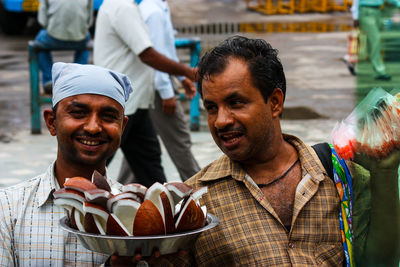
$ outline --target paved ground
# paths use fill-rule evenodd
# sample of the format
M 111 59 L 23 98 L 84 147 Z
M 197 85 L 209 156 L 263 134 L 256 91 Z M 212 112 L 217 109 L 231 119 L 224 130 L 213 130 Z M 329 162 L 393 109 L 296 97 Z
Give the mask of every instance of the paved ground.
M 13 141 L 6 143 L 0 141 L 0 187 L 11 185 L 32 177 L 45 171 L 49 164 L 55 159 L 57 151 L 57 145 L 55 137 L 50 136 L 45 130 L 42 135 L 31 135 L 28 130 L 24 130 L 13 136 Z M 298 120 L 290 121 L 285 119 L 282 123 L 285 132 L 297 135 L 305 140 L 310 144 L 329 140 L 330 132 L 336 121 L 334 120 Z M 214 143 L 209 132 L 202 131 L 200 132 L 192 132 L 192 139 L 193 145 L 192 150 L 201 167 L 205 166 L 220 156 L 221 152 Z M 168 180 L 172 181 L 180 179 L 175 167 L 172 164 L 163 146 L 163 154 L 162 161 Z M 117 177 L 122 154 L 119 150 L 109 167 L 109 177 Z
M 284 131 L 297 135 L 310 144 L 328 140 L 331 130 L 337 121 L 343 118 L 353 109 L 355 82 L 340 59 L 346 52 L 346 32 L 319 33 L 245 33 L 251 37 L 264 38 L 280 51 L 280 57 L 284 65 L 288 86 L 285 114 L 286 119 L 282 121 Z M 19 182 L 43 172 L 56 156 L 56 140 L 44 130 L 42 135 L 30 135 L 29 84 L 29 76 L 27 58 L 27 41 L 34 37 L 29 34 L 17 37 L 9 37 L 0 34 L 0 187 L 9 185 Z M 253 12 L 246 11 L 244 1 L 234 0 L 175 0 L 170 2 L 174 22 L 179 25 L 218 22 L 303 21 L 348 20 L 350 14 L 313 14 L 286 16 L 263 16 Z M 222 154 L 215 145 L 202 119 L 202 132 L 192 132 L 193 152 L 202 167 Z M 178 175 L 167 154 L 163 153 L 163 165 L 169 180 L 178 180 Z M 109 169 L 109 177 L 116 177 L 122 155 L 118 152 Z M 71 61 L 73 56 L 69 53 L 61 52 L 55 55 L 56 60 Z M 207 37 L 217 42 L 227 36 L 216 35 Z

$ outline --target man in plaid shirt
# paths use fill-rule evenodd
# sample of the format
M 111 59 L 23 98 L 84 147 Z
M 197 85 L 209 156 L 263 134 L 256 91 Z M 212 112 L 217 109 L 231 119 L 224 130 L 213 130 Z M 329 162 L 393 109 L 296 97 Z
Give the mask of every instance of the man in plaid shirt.
M 341 234 L 339 216 L 341 199 L 334 182 L 329 176 L 314 150 L 297 137 L 281 133 L 280 121 L 286 90 L 285 76 L 276 51 L 266 41 L 236 36 L 228 39 L 204 55 L 199 64 L 199 88 L 208 116 L 208 126 L 215 142 L 225 154 L 185 182 L 196 188 L 207 186 L 209 191 L 201 199 L 201 205 L 207 205 L 207 211 L 221 219 L 218 226 L 201 234 L 190 251 L 147 260 L 155 265 L 168 263 L 177 266 L 353 266 L 353 259 L 347 260 L 347 254 L 353 253 L 352 249 L 344 250 L 345 237 Z M 363 247 L 359 246 L 358 252 L 365 251 L 360 266 L 397 266 L 399 258 L 399 209 L 397 178 L 397 169 L 400 158 L 397 151 L 389 161 L 373 163 L 366 157 L 363 166 L 374 166 L 369 171 L 374 190 L 369 191 L 379 206 L 370 205 L 367 219 L 368 229 L 357 229 L 357 237 L 366 237 Z

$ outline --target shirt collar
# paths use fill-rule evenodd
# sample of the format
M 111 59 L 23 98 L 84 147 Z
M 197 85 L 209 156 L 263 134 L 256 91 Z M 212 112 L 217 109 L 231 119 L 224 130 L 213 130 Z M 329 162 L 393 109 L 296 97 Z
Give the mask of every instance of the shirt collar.
M 327 175 L 325 170 L 321 163 L 311 159 L 318 159 L 318 157 L 314 150 L 309 146 L 305 144 L 302 140 L 294 136 L 286 134 L 283 134 L 283 138 L 288 142 L 293 145 L 298 152 L 300 160 L 303 170 L 303 176 L 308 173 L 311 177 L 312 180 L 316 183 L 318 183 L 325 179 L 326 175 Z M 208 166 L 207 170 L 204 174 L 199 180 L 204 182 L 208 181 L 212 181 L 220 179 L 231 176 L 234 180 L 242 181 L 246 178 L 246 173 L 243 169 L 238 162 L 231 161 L 225 154 Z
M 243 170 L 238 162 L 231 161 L 226 155 L 222 155 L 221 157 L 211 164 L 205 173 L 200 179 L 202 181 L 211 181 L 221 179 L 230 176 L 235 179 L 239 181 L 243 181 L 246 174 L 247 173 Z
M 60 187 L 55 177 L 54 171 L 55 161 L 48 167 L 43 177 L 41 178 L 37 193 L 38 193 L 38 206 L 40 207 L 44 205 L 49 198 L 52 198 L 52 194 L 54 191 L 59 189 Z
M 284 139 L 295 147 L 298 153 L 302 168 L 303 174 L 303 178 L 307 174 L 311 175 L 311 179 L 316 183 L 323 181 L 328 175 L 326 171 L 313 148 L 307 145 L 300 139 L 292 135 L 283 134 Z

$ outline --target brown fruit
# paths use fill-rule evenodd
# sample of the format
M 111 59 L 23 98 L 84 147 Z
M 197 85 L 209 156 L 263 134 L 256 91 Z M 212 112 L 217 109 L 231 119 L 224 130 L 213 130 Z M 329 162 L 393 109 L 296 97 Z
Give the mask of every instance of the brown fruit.
M 54 205 L 60 206 L 64 208 L 70 213 L 72 210 L 72 208 L 74 208 L 78 210 L 82 213 L 84 213 L 83 208 L 83 203 L 74 199 L 66 198 L 58 198 L 54 199 Z
M 104 219 L 105 220 L 107 220 L 109 214 L 107 210 L 103 207 L 102 206 L 87 202 L 85 202 L 83 208 L 84 213 L 91 213 L 96 215 Z
M 169 182 L 171 183 L 167 183 L 164 185 L 172 195 L 174 201 L 174 205 L 178 204 L 183 198 L 187 196 L 193 191 L 192 187 L 184 183 L 180 182 Z
M 186 203 L 182 209 L 176 222 L 176 227 L 177 231 L 187 231 L 197 229 L 203 227 L 205 224 L 205 216 L 200 206 L 197 205 L 195 201 L 191 198 L 186 202 Z
M 86 213 L 84 217 L 84 227 L 86 232 L 96 234 L 100 234 L 100 231 L 94 219 L 94 218 L 93 214 L 89 213 Z
M 208 188 L 206 187 L 201 187 L 199 188 L 198 188 L 191 193 L 191 196 L 196 203 L 198 203 L 199 200 L 204 194 L 208 192 Z
M 175 231 L 175 227 L 174 218 L 168 197 L 165 192 L 162 192 L 160 195 L 161 201 L 163 206 L 164 218 L 165 230 L 166 234 L 174 233 Z
M 78 201 L 82 203 L 85 202 L 85 198 L 83 193 L 75 190 L 63 188 L 61 188 L 53 193 L 53 195 L 55 199 L 60 198 L 64 198 L 73 199 Z
M 98 232 L 103 235 L 105 235 L 106 226 L 109 215 L 108 211 L 104 208 L 98 205 L 92 203 L 86 202 L 85 201 L 83 208 L 84 213 L 85 211 L 85 215 L 90 214 L 92 214 L 93 220 L 95 224 L 95 226 L 86 224 L 86 220 L 84 225 L 85 229 L 88 228 L 93 231 L 96 231 L 92 229 L 97 228 Z M 93 223 L 91 220 L 88 222 Z
M 98 188 L 92 182 L 85 178 L 81 177 L 76 177 L 67 179 L 64 184 L 64 188 L 68 189 L 72 189 L 83 193 L 88 190 Z
M 140 203 L 143 201 L 135 194 L 130 192 L 125 192 L 112 196 L 109 200 L 108 198 L 107 204 L 107 208 L 111 213 L 113 205 L 118 201 L 122 199 L 131 199 L 136 201 Z
M 76 224 L 74 213 L 75 212 L 75 208 L 72 208 L 70 212 L 67 212 L 67 216 L 69 220 L 71 228 L 76 229 L 74 230 L 78 230 L 78 228 Z
M 159 235 L 165 235 L 165 228 L 164 224 L 163 219 L 158 208 L 154 205 L 152 201 L 146 199 L 140 206 L 140 207 L 137 211 L 134 222 L 133 227 L 133 235 L 136 236 Z
M 102 207 L 106 208 L 108 199 L 111 197 L 111 193 L 105 190 L 96 188 L 97 189 L 91 189 L 84 192 L 85 197 L 87 202 L 102 206 Z
M 73 207 L 69 216 L 68 214 L 72 228 L 84 232 L 85 230 L 83 223 L 84 225 L 84 215 L 78 210 L 74 208 Z
M 135 183 L 131 183 L 131 184 L 124 185 L 122 188 L 122 192 L 130 192 L 135 194 L 140 198 L 140 202 L 143 202 L 145 194 L 146 194 L 147 189 L 148 188 L 140 184 Z
M 107 235 L 126 236 L 131 236 L 131 234 L 129 232 L 118 218 L 116 215 L 111 213 L 107 220 L 106 233 Z
M 115 203 L 112 207 L 112 212 L 121 222 L 128 231 L 131 235 L 133 231 L 133 225 L 137 211 L 140 207 L 140 203 L 134 200 L 130 199 L 120 199 L 120 200 L 115 202 Z
M 102 189 L 108 192 L 111 192 L 111 188 L 107 181 L 107 179 L 101 174 L 99 172 L 95 170 L 93 173 L 92 178 L 92 182 L 97 188 Z

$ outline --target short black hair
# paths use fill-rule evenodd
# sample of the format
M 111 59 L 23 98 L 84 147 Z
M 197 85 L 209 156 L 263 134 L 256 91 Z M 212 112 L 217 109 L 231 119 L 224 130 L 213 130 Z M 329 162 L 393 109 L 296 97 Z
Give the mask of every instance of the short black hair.
M 204 55 L 200 60 L 198 67 L 198 78 L 199 92 L 202 97 L 202 83 L 203 79 L 209 79 L 210 76 L 222 73 L 225 69 L 230 59 L 234 58 L 243 60 L 247 63 L 251 77 L 255 87 L 259 89 L 266 103 L 269 96 L 270 96 L 274 89 L 279 88 L 283 91 L 284 97 L 286 93 L 286 81 L 285 76 L 281 62 L 278 57 L 278 51 L 272 48 L 269 43 L 262 39 L 251 39 L 241 36 L 234 36 L 227 39 Z
M 54 119 L 56 119 L 56 114 L 58 106 L 58 102 L 56 105 L 52 107 L 53 115 Z

